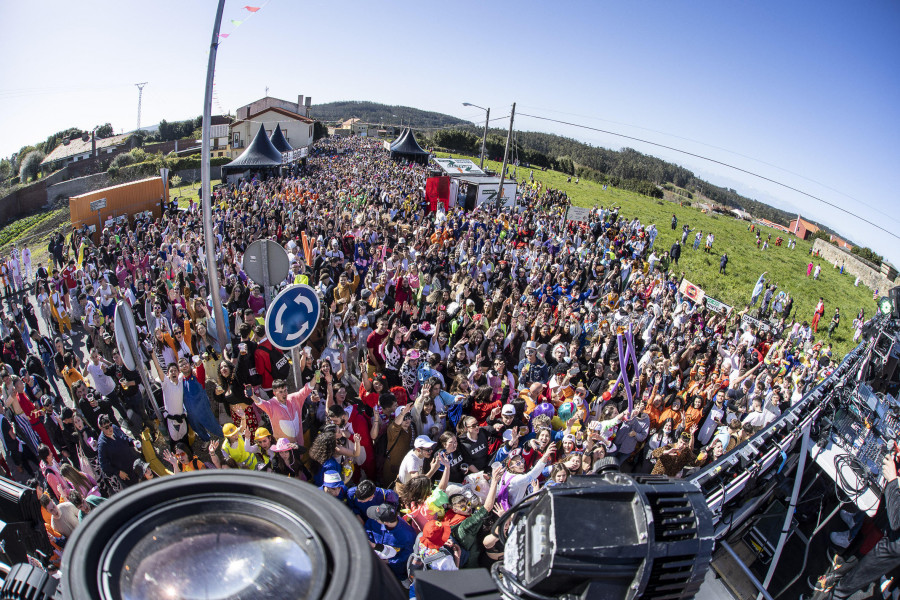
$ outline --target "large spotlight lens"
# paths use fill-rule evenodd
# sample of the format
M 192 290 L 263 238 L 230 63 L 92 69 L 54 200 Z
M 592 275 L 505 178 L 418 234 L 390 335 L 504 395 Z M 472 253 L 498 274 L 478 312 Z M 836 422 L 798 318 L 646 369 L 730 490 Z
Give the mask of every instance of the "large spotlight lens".
M 305 523 L 273 504 L 255 499 L 218 497 L 212 502 L 207 498 L 155 509 L 138 516 L 104 554 L 101 580 L 110 597 L 132 600 L 238 600 L 266 598 L 271 600 L 317 598 L 324 587 L 327 567 L 323 551 L 317 537 Z M 172 509 L 177 509 L 181 515 L 172 518 Z

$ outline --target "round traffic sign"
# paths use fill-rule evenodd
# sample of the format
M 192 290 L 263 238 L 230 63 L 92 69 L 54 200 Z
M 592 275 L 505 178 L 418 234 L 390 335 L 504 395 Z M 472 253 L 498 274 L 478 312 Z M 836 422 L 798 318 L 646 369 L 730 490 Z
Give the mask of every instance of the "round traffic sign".
M 284 350 L 289 350 L 302 344 L 314 330 L 321 314 L 321 305 L 318 296 L 312 287 L 302 284 L 297 284 L 284 289 L 272 302 L 267 312 L 265 320 L 266 334 L 274 346 Z

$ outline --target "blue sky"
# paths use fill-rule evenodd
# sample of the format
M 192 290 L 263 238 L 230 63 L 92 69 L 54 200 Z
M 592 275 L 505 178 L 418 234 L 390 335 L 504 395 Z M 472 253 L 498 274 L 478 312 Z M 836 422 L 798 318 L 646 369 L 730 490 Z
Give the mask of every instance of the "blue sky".
M 504 116 L 514 100 L 519 112 L 563 119 L 648 139 L 731 163 L 816 195 L 899 233 L 900 205 L 893 180 L 900 161 L 900 3 L 884 1 L 850 4 L 830 1 L 730 3 L 716 2 L 458 2 L 447 4 L 250 0 L 262 9 L 251 18 L 244 0 L 226 2 L 224 32 L 231 34 L 219 47 L 215 109 L 232 110 L 265 94 L 292 100 L 304 93 L 315 101 L 368 100 L 434 110 L 478 121 L 482 111 L 461 106 L 464 101 L 491 107 L 493 116 Z M 0 138 L 0 157 L 72 125 L 86 129 L 109 120 L 117 131 L 134 129 L 137 107 L 135 82 L 149 81 L 143 96 L 142 124 L 187 118 L 201 114 L 208 45 L 216 2 L 209 0 L 76 3 L 44 0 L 0 4 L 0 51 L 5 58 L 0 99 L 5 134 Z M 699 159 L 594 132 L 551 124 L 522 116 L 516 119 L 516 129 L 549 131 L 615 149 L 625 145 L 679 163 L 711 181 L 822 222 L 900 264 L 900 241 L 835 209 L 756 178 Z M 230 19 L 245 21 L 235 29 Z

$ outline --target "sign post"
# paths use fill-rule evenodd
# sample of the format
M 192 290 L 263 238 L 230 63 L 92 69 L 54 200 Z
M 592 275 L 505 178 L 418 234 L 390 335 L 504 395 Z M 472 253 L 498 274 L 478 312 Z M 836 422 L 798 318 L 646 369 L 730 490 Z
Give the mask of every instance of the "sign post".
M 289 270 L 290 262 L 286 250 L 279 244 L 271 240 L 257 240 L 248 246 L 243 259 L 243 270 L 254 282 L 262 286 L 267 307 L 271 299 L 271 287 L 273 283 L 279 283 L 287 277 Z
M 298 284 L 287 287 L 274 298 L 266 314 L 265 322 L 266 334 L 272 345 L 282 350 L 291 350 L 295 383 L 296 388 L 300 383 L 300 359 L 299 348 L 315 329 L 321 315 L 321 305 L 318 296 L 313 288 L 307 285 Z
M 117 347 L 126 368 L 137 371 L 161 427 L 165 428 L 165 420 L 154 397 L 148 374 L 137 339 L 137 331 L 131 306 L 124 301 L 119 301 L 116 306 L 114 317 L 114 328 Z

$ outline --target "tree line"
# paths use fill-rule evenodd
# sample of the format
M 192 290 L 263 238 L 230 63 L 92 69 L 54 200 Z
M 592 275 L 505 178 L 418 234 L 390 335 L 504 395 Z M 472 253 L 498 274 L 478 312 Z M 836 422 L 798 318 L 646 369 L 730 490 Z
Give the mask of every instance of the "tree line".
M 404 106 L 396 106 L 364 101 L 340 101 L 310 106 L 310 117 L 328 123 L 334 123 L 351 118 L 358 118 L 367 123 L 381 123 L 398 126 L 402 123 L 414 123 L 416 127 L 425 128 L 451 126 L 463 126 L 471 124 L 461 119 L 437 112 L 421 110 Z
M 703 196 L 718 204 L 747 211 L 755 216 L 787 226 L 796 215 L 745 196 L 732 189 L 715 185 L 698 177 L 688 169 L 630 148 L 615 150 L 595 146 L 559 135 L 538 132 L 516 131 L 513 138 L 514 142 L 510 150 L 513 160 L 518 158 L 521 164 L 529 164 L 604 183 L 656 197 L 663 197 L 659 187 L 672 186 L 684 189 L 691 196 Z M 436 146 L 470 154 L 480 153 L 483 130 L 473 126 L 437 130 L 430 134 L 429 141 Z M 487 134 L 486 153 L 490 159 L 501 160 L 506 140 L 507 131 L 492 128 Z M 817 223 L 821 228 L 833 234 L 829 228 Z

